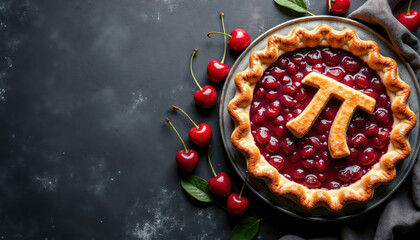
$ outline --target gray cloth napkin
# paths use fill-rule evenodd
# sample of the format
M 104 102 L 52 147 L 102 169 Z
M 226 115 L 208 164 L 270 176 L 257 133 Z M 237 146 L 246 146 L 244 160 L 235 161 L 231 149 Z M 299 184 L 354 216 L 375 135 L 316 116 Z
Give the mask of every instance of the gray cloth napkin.
M 388 240 L 400 238 L 407 239 L 406 233 L 414 227 L 420 228 L 420 161 L 418 158 L 413 170 L 411 182 L 408 178 L 397 192 L 390 199 L 379 215 L 379 220 L 372 216 L 348 222 L 342 225 L 340 238 L 345 240 L 362 239 Z M 410 64 L 415 72 L 417 79 L 420 80 L 420 43 L 418 38 L 407 30 L 393 15 L 393 9 L 401 0 L 369 0 L 347 17 L 366 23 L 373 25 L 379 25 L 386 31 L 389 39 L 396 49 Z M 293 235 L 286 235 L 279 240 L 303 240 L 303 238 Z M 420 1 L 414 1 L 411 8 L 420 10 Z M 420 239 L 419 235 L 411 239 Z M 327 240 L 332 238 L 323 238 Z
M 400 0 L 368 0 L 365 4 L 350 14 L 349 17 L 367 23 L 382 26 L 386 31 L 391 42 L 399 53 L 409 62 L 415 72 L 417 79 L 420 80 L 420 43 L 418 38 L 407 30 L 394 16 L 392 12 L 394 7 L 398 4 Z M 375 233 L 374 238 L 378 240 L 387 239 L 394 239 L 396 235 L 402 235 L 414 227 L 420 225 L 420 162 L 418 159 L 413 170 L 411 186 L 411 190 L 406 186 L 396 193 L 387 204 L 379 219 Z M 344 228 L 342 232 L 343 239 L 362 239 L 364 237 L 348 228 Z M 418 2 L 413 7 L 419 6 Z

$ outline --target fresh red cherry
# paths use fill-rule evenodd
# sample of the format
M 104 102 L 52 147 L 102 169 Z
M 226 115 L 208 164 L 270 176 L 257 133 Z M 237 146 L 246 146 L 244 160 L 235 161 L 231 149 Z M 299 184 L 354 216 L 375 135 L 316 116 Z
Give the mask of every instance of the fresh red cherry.
M 179 167 L 180 168 L 188 172 L 193 171 L 196 167 L 198 163 L 199 159 L 198 154 L 195 150 L 191 149 L 186 149 L 188 150 L 180 150 L 176 155 L 176 162 Z
M 195 126 L 190 129 L 189 134 L 191 141 L 198 146 L 204 147 L 209 145 L 211 141 L 212 137 L 212 131 L 210 126 L 206 123 L 202 123 L 198 125 L 193 121 L 187 113 L 180 108 L 176 106 L 172 105 L 172 108 L 181 111 L 191 122 L 191 123 Z
M 251 41 L 250 35 L 244 30 L 242 29 L 234 29 L 231 33 L 232 36 L 228 43 L 229 48 L 235 51 L 242 51 L 247 47 L 248 47 Z
M 212 136 L 212 131 L 210 127 L 207 123 L 202 123 L 197 126 L 193 128 L 190 129 L 189 134 L 191 141 L 195 144 L 202 147 L 207 146 L 210 144 Z
M 217 34 L 221 34 L 226 36 L 230 38 L 230 39 L 227 44 L 231 50 L 236 51 L 242 51 L 250 45 L 251 40 L 250 36 L 245 30 L 241 29 L 234 29 L 231 33 L 230 35 L 225 33 L 219 32 L 211 32 L 207 33 L 207 36 L 210 37 L 210 35 L 214 33 Z
M 214 195 L 223 197 L 228 195 L 230 193 L 232 184 L 230 178 L 225 172 L 220 172 L 217 176 L 211 163 L 210 157 L 210 153 L 211 145 L 209 146 L 208 155 L 208 161 L 212 171 L 215 177 L 210 179 L 208 183 L 209 188 Z
M 247 180 L 248 174 L 246 174 L 245 180 L 243 185 L 239 194 L 235 193 L 230 194 L 227 200 L 227 210 L 230 215 L 235 216 L 241 216 L 245 214 L 245 213 L 248 209 L 250 204 L 248 198 L 242 196 L 243 191 Z
M 191 149 L 187 149 L 185 144 L 180 135 L 176 129 L 171 122 L 169 118 L 166 118 L 166 120 L 176 133 L 181 141 L 184 147 L 184 150 L 180 150 L 176 155 L 176 162 L 179 167 L 180 168 L 184 170 L 189 172 L 195 169 L 198 163 L 199 159 L 198 154 L 195 150 Z
M 410 32 L 415 33 L 420 26 L 420 12 L 416 10 L 411 10 L 410 12 L 406 13 L 401 13 L 397 16 L 397 20 L 403 24 Z
M 211 192 L 217 196 L 226 196 L 230 193 L 231 189 L 231 181 L 228 175 L 224 172 L 220 172 L 218 175 L 208 181 L 209 189 L 210 187 Z
M 326 2 L 329 12 L 334 13 L 332 14 L 343 15 L 349 9 L 351 4 L 350 1 L 351 0 L 327 0 Z
M 228 65 L 223 63 L 224 61 L 224 57 L 220 63 L 218 60 L 214 60 L 210 61 L 207 67 L 207 74 L 210 81 L 217 83 L 224 81 L 229 73 L 229 69 Z
M 410 0 L 407 12 L 398 14 L 397 19 L 400 22 L 407 28 L 410 32 L 415 33 L 420 26 L 420 12 L 416 10 L 410 10 L 412 0 Z
M 207 67 L 207 73 L 209 80 L 216 83 L 221 82 L 225 80 L 229 72 L 229 68 L 227 64 L 224 64 L 225 59 L 226 55 L 226 35 L 224 38 L 224 52 L 223 57 L 221 61 L 215 60 L 210 61 L 210 62 Z M 222 11 L 220 14 L 222 23 L 223 33 L 225 33 L 225 28 L 223 18 L 224 14 Z
M 215 106 L 217 101 L 217 92 L 213 86 L 209 85 L 204 86 L 203 88 L 200 86 L 193 73 L 192 66 L 192 64 L 194 56 L 198 51 L 197 49 L 194 49 L 190 60 L 190 71 L 193 78 L 195 82 L 199 89 L 199 90 L 195 92 L 194 97 L 196 104 L 203 108 L 208 109 L 209 109 Z
M 195 92 L 194 97 L 196 103 L 201 107 L 207 109 L 214 107 L 217 101 L 217 93 L 216 89 L 212 86 L 210 85 L 206 85 L 200 90 Z
M 231 193 L 233 194 L 230 194 L 227 200 L 227 210 L 230 215 L 235 216 L 241 216 L 245 214 L 245 213 L 248 209 L 250 204 L 248 198 L 241 196 L 236 193 Z

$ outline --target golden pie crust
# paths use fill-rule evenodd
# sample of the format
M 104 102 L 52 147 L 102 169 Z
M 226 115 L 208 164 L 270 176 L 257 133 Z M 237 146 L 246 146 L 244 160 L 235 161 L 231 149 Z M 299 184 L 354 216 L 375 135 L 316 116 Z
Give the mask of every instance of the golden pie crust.
M 273 193 L 291 198 L 305 208 L 310 209 L 319 206 L 324 206 L 333 211 L 340 211 L 348 202 L 365 202 L 372 198 L 376 186 L 381 183 L 388 183 L 396 177 L 395 163 L 408 157 L 411 151 L 408 139 L 410 131 L 414 128 L 417 120 L 415 115 L 409 108 L 407 100 L 411 91 L 409 85 L 402 81 L 398 74 L 397 63 L 392 59 L 380 55 L 377 42 L 360 40 L 355 31 L 348 29 L 338 32 L 328 25 L 321 25 L 311 31 L 299 26 L 292 29 L 287 36 L 276 34 L 270 36 L 265 49 L 251 53 L 247 69 L 235 75 L 236 93 L 228 106 L 228 111 L 235 123 L 235 128 L 232 134 L 231 139 L 233 146 L 241 152 L 246 158 L 248 171 L 251 176 L 263 179 Z M 361 58 L 369 67 L 377 72 L 386 88 L 391 104 L 394 121 L 390 137 L 391 140 L 387 151 L 371 169 L 357 181 L 348 186 L 333 190 L 315 189 L 310 189 L 300 184 L 287 179 L 265 160 L 256 145 L 250 130 L 249 112 L 255 85 L 260 79 L 264 71 L 283 54 L 299 48 L 311 47 L 326 46 L 343 49 Z

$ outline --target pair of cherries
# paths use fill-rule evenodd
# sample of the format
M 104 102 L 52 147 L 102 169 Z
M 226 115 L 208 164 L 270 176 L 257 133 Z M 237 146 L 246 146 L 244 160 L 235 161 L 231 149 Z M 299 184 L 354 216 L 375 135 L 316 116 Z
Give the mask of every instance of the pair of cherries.
M 210 159 L 210 154 L 211 146 L 210 144 L 208 152 L 208 161 L 212 171 L 214 175 L 214 178 L 209 179 L 208 184 L 210 190 L 213 194 L 217 196 L 224 197 L 228 196 L 226 204 L 226 208 L 229 214 L 233 216 L 242 216 L 248 210 L 249 206 L 249 202 L 248 198 L 244 197 L 242 195 L 246 181 L 246 178 L 239 194 L 233 193 L 229 194 L 231 191 L 231 186 L 232 186 L 230 178 L 225 172 L 220 172 L 217 176 Z
M 208 146 L 210 144 L 212 137 L 212 130 L 210 126 L 206 123 L 202 123 L 197 125 L 187 113 L 180 108 L 173 105 L 172 108 L 181 111 L 189 119 L 194 126 L 189 131 L 189 136 L 192 142 L 196 145 L 202 147 Z M 187 148 L 182 138 L 176 129 L 173 125 L 169 118 L 165 118 L 168 123 L 174 130 L 178 136 L 184 147 L 184 150 L 180 150 L 176 155 L 176 160 L 178 167 L 188 172 L 193 171 L 196 167 L 198 163 L 199 159 L 198 153 L 193 149 L 187 149 Z
M 232 50 L 238 52 L 243 51 L 247 47 L 248 47 L 251 41 L 250 36 L 245 30 L 241 29 L 234 29 L 230 35 L 225 33 L 224 18 L 223 20 L 224 13 L 222 12 L 220 13 L 221 19 L 223 32 L 208 32 L 207 35 L 209 38 L 211 34 L 220 34 L 225 36 L 224 39 L 225 44 L 224 45 L 224 52 L 223 57 L 221 61 L 215 60 L 210 61 L 207 67 L 207 74 L 210 81 L 217 83 L 224 81 L 229 73 L 229 69 L 228 65 L 224 64 L 226 54 L 226 36 L 230 39 L 227 43 L 227 46 Z
M 224 52 L 223 57 L 221 61 L 215 60 L 210 61 L 207 67 L 207 73 L 209 80 L 215 83 L 221 82 L 225 80 L 229 72 L 229 68 L 227 64 L 223 64 L 226 56 L 226 37 L 229 37 L 230 39 L 227 44 L 231 50 L 237 51 L 241 51 L 245 49 L 250 43 L 250 37 L 248 33 L 244 30 L 240 29 L 234 29 L 231 33 L 231 35 L 225 33 L 224 21 L 223 20 L 224 12 L 220 13 L 223 28 L 223 32 L 211 32 L 207 33 L 208 38 L 212 34 L 221 34 L 225 36 Z M 209 85 L 202 87 L 200 86 L 193 73 L 192 65 L 193 59 L 198 50 L 194 48 L 190 61 L 190 68 L 191 74 L 195 82 L 199 89 L 195 92 L 194 97 L 196 104 L 205 109 L 209 109 L 215 106 L 217 102 L 217 92 L 213 86 Z

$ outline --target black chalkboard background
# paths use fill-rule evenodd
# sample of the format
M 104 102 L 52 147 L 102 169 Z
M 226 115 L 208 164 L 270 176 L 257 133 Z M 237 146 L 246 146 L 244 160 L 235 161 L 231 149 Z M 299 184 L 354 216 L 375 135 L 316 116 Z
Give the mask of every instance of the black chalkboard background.
M 227 171 L 232 177 L 234 191 L 239 191 L 242 183 L 230 165 L 223 147 L 218 127 L 218 109 L 202 111 L 193 103 L 193 94 L 197 89 L 189 73 L 189 58 L 194 47 L 199 49 L 194 65 L 195 75 L 202 85 L 208 84 L 206 73 L 207 63 L 213 59 L 221 59 L 223 51 L 223 37 L 214 36 L 210 39 L 205 36 L 208 31 L 221 31 L 219 12 L 224 11 L 227 33 L 238 27 L 247 30 L 253 39 L 274 26 L 299 16 L 276 6 L 272 0 L 189 1 L 185 0 L 122 0 L 118 1 L 66 0 L 42 1 L 0 1 L 0 238 L 6 239 L 227 239 L 238 219 L 230 217 L 220 207 L 199 205 L 186 196 L 179 183 L 180 174 L 175 163 L 175 155 L 182 145 L 164 119 L 169 116 L 184 138 L 188 140 L 187 130 L 192 126 L 185 117 L 171 110 L 170 105 L 175 104 L 183 108 L 198 122 L 206 121 L 214 131 L 212 159 L 216 171 Z M 358 219 L 339 223 L 316 223 L 297 219 L 273 210 L 249 191 L 244 190 L 251 202 L 250 215 L 257 217 L 271 216 L 262 222 L 257 239 L 276 239 L 288 234 L 296 234 L 305 238 L 320 237 L 339 237 L 341 227 L 349 226 L 373 236 L 372 230 L 365 230 L 366 225 L 375 225 L 383 205 Z M 211 172 L 206 161 L 206 149 L 200 149 L 200 162 L 194 174 L 209 180 Z M 324 1 L 305 1 L 313 14 L 328 14 Z M 228 51 L 226 63 L 231 66 L 238 55 Z M 353 0 L 350 12 L 365 2 Z M 214 85 L 220 94 L 223 85 Z

